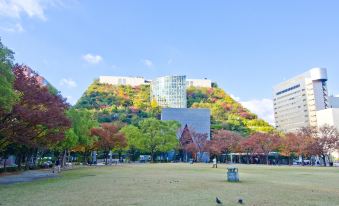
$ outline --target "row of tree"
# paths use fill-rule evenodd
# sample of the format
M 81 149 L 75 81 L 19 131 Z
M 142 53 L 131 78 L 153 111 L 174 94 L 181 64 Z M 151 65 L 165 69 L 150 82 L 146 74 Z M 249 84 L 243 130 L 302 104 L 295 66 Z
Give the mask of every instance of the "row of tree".
M 205 151 L 213 155 L 218 156 L 224 154 L 237 153 L 240 155 L 246 156 L 247 163 L 253 163 L 253 158 L 256 156 L 264 156 L 267 164 L 269 163 L 269 154 L 273 152 L 278 152 L 280 156 L 286 156 L 290 165 L 291 163 L 291 158 L 296 157 L 309 158 L 313 156 L 321 157 L 325 166 L 326 166 L 326 158 L 329 158 L 331 153 L 337 149 L 339 149 L 339 132 L 335 127 L 325 125 L 319 128 L 313 127 L 306 127 L 302 128 L 296 133 L 279 134 L 277 133 L 262 133 L 260 132 L 254 133 L 245 138 L 237 133 L 226 130 L 219 130 L 214 133 L 211 140 L 207 140 L 207 135 L 200 134 L 193 131 L 185 130 L 180 140 L 181 149 L 187 153 L 193 154 L 193 157 L 198 158 L 198 154 L 201 154 Z

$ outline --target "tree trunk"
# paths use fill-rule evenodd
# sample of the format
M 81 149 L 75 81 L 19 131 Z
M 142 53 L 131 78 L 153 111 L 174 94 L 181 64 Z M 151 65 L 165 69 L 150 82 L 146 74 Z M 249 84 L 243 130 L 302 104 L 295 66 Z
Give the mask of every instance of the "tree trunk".
M 63 169 L 65 167 L 66 163 L 66 149 L 65 149 L 62 155 L 61 166 Z
M 266 164 L 269 165 L 269 156 L 270 155 L 266 154 Z
M 6 172 L 6 168 L 7 158 L 4 158 L 4 162 L 3 169 L 4 167 L 4 172 Z
M 323 163 L 325 167 L 327 166 L 326 161 L 326 156 L 324 155 L 322 155 L 322 158 L 324 163 Z
M 22 155 L 19 153 L 17 156 L 16 162 L 18 166 L 18 170 L 21 170 L 21 163 Z

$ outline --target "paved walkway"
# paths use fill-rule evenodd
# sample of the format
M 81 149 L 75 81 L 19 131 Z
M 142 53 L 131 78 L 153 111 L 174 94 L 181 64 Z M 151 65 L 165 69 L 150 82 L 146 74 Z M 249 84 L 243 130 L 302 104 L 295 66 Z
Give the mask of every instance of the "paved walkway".
M 57 177 L 57 173 L 52 173 L 51 170 L 28 170 L 30 171 L 25 171 L 19 174 L 3 176 L 0 177 L 0 185 L 3 184 L 11 184 L 23 182 L 30 182 L 34 180 L 46 178 L 52 178 Z

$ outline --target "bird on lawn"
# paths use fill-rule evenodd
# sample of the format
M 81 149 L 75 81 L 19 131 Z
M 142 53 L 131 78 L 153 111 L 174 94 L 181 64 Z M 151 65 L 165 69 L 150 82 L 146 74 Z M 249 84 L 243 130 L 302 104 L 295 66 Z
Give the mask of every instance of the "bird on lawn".
M 241 198 L 239 198 L 238 201 L 239 204 L 243 204 L 243 199 Z
M 222 204 L 222 203 L 218 198 L 217 196 L 216 199 L 216 203 L 218 204 Z

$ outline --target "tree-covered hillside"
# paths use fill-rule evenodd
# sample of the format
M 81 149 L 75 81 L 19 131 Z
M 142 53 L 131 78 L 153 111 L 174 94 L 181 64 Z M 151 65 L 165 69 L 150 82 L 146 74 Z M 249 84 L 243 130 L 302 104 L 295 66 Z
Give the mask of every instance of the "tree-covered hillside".
M 130 124 L 136 124 L 144 118 L 151 117 L 159 117 L 161 111 L 156 102 L 150 102 L 150 85 L 143 85 L 138 87 L 124 86 L 114 86 L 106 84 L 101 84 L 97 81 L 94 81 L 80 99 L 75 106 L 77 108 L 84 108 L 96 110 L 98 113 L 99 122 L 109 122 L 117 120 Z M 188 107 L 197 108 L 207 108 L 211 109 L 212 121 L 211 129 L 225 129 L 238 132 L 244 135 L 247 135 L 256 131 L 269 131 L 273 130 L 273 127 L 263 120 L 258 119 L 257 115 L 253 114 L 233 99 L 224 91 L 220 88 L 215 87 L 211 88 L 201 88 L 191 87 L 187 89 Z

